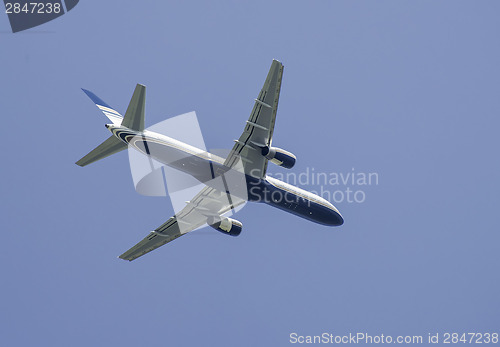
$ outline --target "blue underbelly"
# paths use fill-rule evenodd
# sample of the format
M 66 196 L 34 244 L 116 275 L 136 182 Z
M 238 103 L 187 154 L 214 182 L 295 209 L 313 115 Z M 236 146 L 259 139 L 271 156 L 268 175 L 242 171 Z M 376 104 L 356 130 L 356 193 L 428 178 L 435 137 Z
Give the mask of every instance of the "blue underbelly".
M 277 208 L 317 223 L 325 225 L 339 225 L 343 224 L 343 219 L 337 212 L 326 206 L 314 201 L 277 187 L 269 183 L 265 180 L 260 180 L 247 176 L 249 201 L 258 202 L 262 202 Z

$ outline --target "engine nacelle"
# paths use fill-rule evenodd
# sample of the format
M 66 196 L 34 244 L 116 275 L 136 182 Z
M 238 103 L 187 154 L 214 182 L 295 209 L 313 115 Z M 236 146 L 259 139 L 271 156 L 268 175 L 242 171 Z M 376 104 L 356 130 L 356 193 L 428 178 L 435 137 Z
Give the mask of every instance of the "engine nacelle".
M 229 218 L 225 217 L 220 218 L 214 217 L 209 217 L 207 220 L 207 224 L 213 228 L 225 234 L 233 236 L 239 236 L 242 230 L 242 223 L 234 219 Z
M 266 147 L 262 149 L 262 155 L 263 155 L 272 162 L 277 165 L 288 169 L 292 168 L 296 162 L 296 156 L 290 152 L 287 151 L 280 148 L 274 147 Z

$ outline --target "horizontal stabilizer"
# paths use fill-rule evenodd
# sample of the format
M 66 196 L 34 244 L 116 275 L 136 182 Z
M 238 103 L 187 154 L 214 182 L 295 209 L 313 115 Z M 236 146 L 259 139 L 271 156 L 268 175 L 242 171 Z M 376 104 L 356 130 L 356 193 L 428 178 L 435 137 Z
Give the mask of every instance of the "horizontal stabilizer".
M 120 125 L 122 122 L 123 118 L 120 113 L 115 110 L 105 102 L 93 93 L 92 92 L 82 88 L 82 89 L 86 94 L 96 105 L 106 116 L 112 123 L 116 125 Z
M 144 131 L 145 117 L 145 104 L 146 86 L 139 84 L 137 84 L 133 95 L 126 112 L 123 121 L 121 125 L 133 130 L 140 131 Z
M 82 167 L 99 160 L 121 151 L 127 148 L 127 145 L 113 135 L 85 156 L 75 163 Z

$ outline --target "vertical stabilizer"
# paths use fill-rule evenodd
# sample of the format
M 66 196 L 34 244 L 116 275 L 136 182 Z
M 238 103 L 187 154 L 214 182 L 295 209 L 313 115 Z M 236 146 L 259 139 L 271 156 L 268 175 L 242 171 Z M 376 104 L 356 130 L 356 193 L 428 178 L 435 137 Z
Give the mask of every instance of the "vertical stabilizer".
M 123 118 L 119 112 L 114 109 L 109 105 L 92 92 L 88 90 L 82 88 L 82 89 L 86 94 L 96 105 L 106 116 L 109 120 L 111 120 L 113 124 L 118 125 L 122 123 Z

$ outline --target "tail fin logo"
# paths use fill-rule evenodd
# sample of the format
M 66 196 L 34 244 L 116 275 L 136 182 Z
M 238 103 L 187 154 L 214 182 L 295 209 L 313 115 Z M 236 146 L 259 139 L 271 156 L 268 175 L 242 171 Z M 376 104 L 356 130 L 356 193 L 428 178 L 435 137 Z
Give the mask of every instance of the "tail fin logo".
M 48 22 L 61 16 L 74 8 L 78 4 L 79 0 L 4 0 L 5 7 L 5 11 L 8 16 L 12 31 L 14 33 L 35 27 Z

